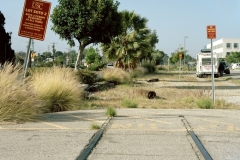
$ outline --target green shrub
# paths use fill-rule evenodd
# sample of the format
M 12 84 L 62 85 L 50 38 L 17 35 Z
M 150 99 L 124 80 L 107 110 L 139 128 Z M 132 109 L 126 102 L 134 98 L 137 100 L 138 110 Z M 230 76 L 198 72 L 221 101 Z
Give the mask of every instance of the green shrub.
M 153 73 L 157 70 L 156 69 L 155 65 L 154 65 L 150 63 L 144 63 L 142 66 L 147 69 L 147 72 L 149 73 Z
M 197 106 L 202 109 L 212 109 L 213 107 L 212 99 L 207 97 L 202 97 L 196 101 Z
M 130 72 L 130 77 L 132 78 L 136 78 L 141 77 L 146 74 L 147 70 L 145 68 L 141 67 L 137 67 L 137 68 Z
M 124 99 L 122 103 L 123 108 L 124 107 L 131 108 L 137 108 L 138 105 L 135 101 L 127 99 Z
M 114 107 L 108 107 L 106 113 L 107 116 L 113 117 L 117 115 L 116 111 Z
M 89 85 L 96 83 L 98 81 L 98 77 L 96 73 L 93 72 L 86 69 L 80 69 L 82 70 L 78 70 L 77 73 L 76 73 L 79 78 L 80 82 L 86 84 L 91 84 Z
M 30 82 L 34 92 L 37 98 L 40 100 L 42 107 L 43 112 L 54 112 L 70 110 L 76 106 L 81 104 L 81 100 L 80 95 L 81 95 L 81 91 L 79 88 L 79 82 L 77 77 L 73 70 L 68 68 L 63 68 L 53 67 L 55 68 L 50 68 L 45 70 L 42 72 L 37 72 L 33 74 Z
M 92 71 L 98 71 L 102 69 L 102 67 L 103 69 L 106 64 L 104 63 L 94 63 L 89 65 L 88 69 Z
M 103 69 L 102 72 L 102 78 L 107 81 L 113 82 L 117 84 L 119 84 L 128 83 L 130 80 L 130 76 L 129 72 L 124 71 L 123 69 L 117 68 L 105 68 L 107 69 Z
M 4 69 L 0 69 L 0 117 L 0 121 L 27 121 L 33 119 L 38 115 L 39 111 L 37 107 L 37 104 L 35 100 L 35 96 L 33 92 L 29 88 L 29 86 L 25 84 L 22 80 L 23 73 L 21 71 L 20 67 L 11 65 L 12 64 L 6 64 Z

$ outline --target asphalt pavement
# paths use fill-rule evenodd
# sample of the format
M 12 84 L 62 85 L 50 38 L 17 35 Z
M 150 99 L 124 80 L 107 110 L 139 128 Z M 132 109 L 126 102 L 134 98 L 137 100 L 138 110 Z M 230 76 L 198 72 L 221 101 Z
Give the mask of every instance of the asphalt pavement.
M 98 109 L 96 110 L 85 110 L 44 114 L 38 121 L 21 124 L 14 124 L 8 123 L 0 124 L 0 160 L 72 160 L 76 159 L 105 160 L 110 160 L 114 159 L 118 160 L 147 159 L 167 159 L 192 160 L 197 159 L 235 160 L 240 159 L 240 110 L 218 110 L 188 109 L 117 109 L 117 117 L 110 118 L 105 115 L 105 109 Z M 92 124 L 103 126 L 98 130 L 91 129 Z

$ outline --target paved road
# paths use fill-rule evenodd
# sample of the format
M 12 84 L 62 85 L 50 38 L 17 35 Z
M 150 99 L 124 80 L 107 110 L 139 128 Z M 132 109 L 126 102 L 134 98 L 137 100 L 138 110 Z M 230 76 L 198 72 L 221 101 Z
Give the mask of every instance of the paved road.
M 64 112 L 44 115 L 41 120 L 34 122 L 30 122 L 23 124 L 0 124 L 0 159 L 7 160 L 63 160 L 79 159 L 85 152 L 86 147 L 90 146 L 92 137 L 98 134 L 97 130 L 90 130 L 91 124 L 95 124 L 102 125 L 105 129 L 101 138 L 88 157 L 89 160 L 135 159 L 187 159 L 191 160 L 198 159 L 205 159 L 192 138 L 191 133 L 195 133 L 206 151 L 202 153 L 207 153 L 210 158 L 218 160 L 236 160 L 240 158 L 240 110 L 197 110 L 157 109 L 117 109 L 118 116 L 109 120 L 105 115 L 105 109 L 99 109 L 97 110 L 85 110 L 73 112 Z
M 236 79 L 240 79 L 240 70 L 230 70 L 230 74 L 223 74 L 223 77 L 231 77 Z M 188 71 L 187 73 L 196 75 L 196 71 Z M 187 74 L 183 72 L 182 74 Z

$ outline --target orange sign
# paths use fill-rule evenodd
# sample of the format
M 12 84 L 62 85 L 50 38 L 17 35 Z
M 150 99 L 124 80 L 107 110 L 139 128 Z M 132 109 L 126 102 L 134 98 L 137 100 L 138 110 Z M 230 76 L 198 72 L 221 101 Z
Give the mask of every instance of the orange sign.
M 51 3 L 49 2 L 44 1 L 40 0 L 25 0 L 24 8 L 23 9 L 21 21 L 19 29 L 18 35 L 24 37 L 35 39 L 43 41 L 45 37 L 46 29 L 48 21 L 49 13 L 50 13 Z
M 179 58 L 181 59 L 182 58 L 182 54 L 179 54 Z
M 207 39 L 215 39 L 216 37 L 216 26 L 214 25 L 210 25 L 208 26 L 207 27 Z

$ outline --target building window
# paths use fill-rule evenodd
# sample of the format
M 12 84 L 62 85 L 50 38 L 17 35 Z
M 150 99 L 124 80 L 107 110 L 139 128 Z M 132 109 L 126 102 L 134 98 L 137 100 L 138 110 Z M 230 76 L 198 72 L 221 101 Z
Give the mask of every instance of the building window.
M 226 52 L 226 55 L 230 55 L 230 52 Z
M 231 43 L 226 43 L 226 47 L 228 48 L 231 48 Z
M 234 48 L 238 48 L 238 43 L 234 43 Z

